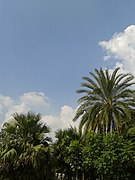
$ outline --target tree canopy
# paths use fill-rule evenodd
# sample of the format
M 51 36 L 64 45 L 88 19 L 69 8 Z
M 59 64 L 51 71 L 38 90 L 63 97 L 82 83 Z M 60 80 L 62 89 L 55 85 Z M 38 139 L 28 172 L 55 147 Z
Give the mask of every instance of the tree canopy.
M 64 129 L 60 129 L 55 132 L 55 140 L 50 137 L 51 128 L 45 123 L 41 123 L 41 115 L 35 113 L 29 112 L 25 114 L 21 113 L 22 114 L 14 113 L 12 119 L 5 122 L 0 132 L 0 179 L 5 180 L 9 179 L 18 180 L 77 180 L 121 180 L 125 179 L 130 180 L 134 180 L 135 174 L 135 108 L 134 110 L 135 102 L 135 92 L 132 86 L 134 84 L 132 75 L 128 74 L 121 74 L 118 68 L 110 73 L 108 70 L 95 70 L 95 74 L 90 72 L 91 77 L 83 77 L 84 83 L 80 84 L 83 88 L 76 92 L 86 94 L 80 98 L 79 101 L 80 105 L 74 118 L 74 121 L 80 119 L 80 124 L 79 129 L 71 127 Z

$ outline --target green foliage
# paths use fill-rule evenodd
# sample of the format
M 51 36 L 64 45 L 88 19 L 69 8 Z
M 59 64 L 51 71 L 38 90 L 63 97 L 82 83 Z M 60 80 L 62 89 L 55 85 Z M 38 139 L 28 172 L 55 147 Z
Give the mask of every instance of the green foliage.
M 64 176 L 64 178 L 66 178 L 70 179 L 72 175 L 72 169 L 71 164 L 69 159 L 68 159 L 70 155 L 69 154 L 69 147 L 72 142 L 72 141 L 76 141 L 80 139 L 80 137 L 78 133 L 77 132 L 76 128 L 70 127 L 70 128 L 63 130 L 58 130 L 55 134 L 56 141 L 53 145 L 54 152 L 53 152 L 55 159 L 55 170 L 57 174 L 63 174 Z
M 120 136 L 116 133 L 112 133 L 114 134 L 109 134 L 103 138 L 103 147 L 102 152 L 97 160 L 96 159 L 95 166 L 96 164 L 98 174 L 100 174 L 104 176 L 104 178 L 116 179 L 121 178 L 125 179 L 130 177 L 131 176 L 130 171 L 135 168 L 135 144 L 128 140 L 126 140 L 121 136 Z
M 62 132 L 66 135 L 61 140 L 61 143 L 59 140 L 59 145 L 55 146 L 55 155 L 58 159 L 59 164 L 55 164 L 57 171 L 58 172 L 64 175 L 63 179 L 77 178 L 80 180 L 85 179 L 89 180 L 94 179 L 101 179 L 106 180 L 113 179 L 111 180 L 122 179 L 134 179 L 135 173 L 135 143 L 131 140 L 125 138 L 116 132 L 109 133 L 105 136 L 99 133 L 91 132 L 87 133 L 87 135 L 80 139 L 74 139 L 69 138 L 66 134 L 66 130 L 60 130 L 60 135 Z M 60 151 L 57 151 L 58 146 L 60 149 Z M 70 141 L 66 141 L 66 139 L 70 139 Z M 67 176 L 67 173 L 70 174 L 70 176 Z M 58 143 L 58 140 L 55 141 Z
M 82 169 L 83 158 L 82 155 L 82 146 L 79 141 L 71 141 L 71 142 L 68 148 L 67 147 L 68 152 L 68 156 L 66 160 L 68 164 L 69 163 L 70 165 L 72 170 L 74 171 Z

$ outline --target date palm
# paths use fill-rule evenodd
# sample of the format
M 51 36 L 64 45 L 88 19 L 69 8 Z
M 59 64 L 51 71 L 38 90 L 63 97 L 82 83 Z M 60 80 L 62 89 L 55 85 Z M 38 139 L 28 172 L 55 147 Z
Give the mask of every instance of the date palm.
M 118 73 L 119 69 L 120 68 L 116 68 L 111 74 L 106 68 L 105 72 L 101 67 L 100 70 L 95 69 L 95 73 L 89 72 L 91 73 L 89 73 L 91 77 L 85 77 L 81 78 L 85 81 L 80 85 L 84 88 L 82 89 L 77 91 L 77 93 L 84 93 L 85 95 L 81 97 L 78 101 L 80 105 L 73 120 L 74 121 L 75 121 L 80 118 L 80 122 L 79 129 L 81 133 L 82 131 L 86 133 L 89 131 L 99 131 L 104 134 L 111 132 L 114 130 L 120 132 L 129 125 L 131 118 L 131 111 L 135 105 L 135 103 L 134 96 L 135 92 L 131 87 L 134 83 L 133 81 L 134 77 L 130 74 L 124 74 Z

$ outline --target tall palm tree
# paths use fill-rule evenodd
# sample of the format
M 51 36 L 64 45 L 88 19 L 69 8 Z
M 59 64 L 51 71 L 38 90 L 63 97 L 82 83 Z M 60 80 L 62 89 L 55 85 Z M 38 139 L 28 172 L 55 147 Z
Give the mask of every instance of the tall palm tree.
M 78 101 L 80 105 L 73 120 L 74 122 L 75 120 L 80 119 L 79 131 L 82 132 L 82 129 L 85 134 L 89 131 L 99 131 L 104 134 L 113 130 L 115 130 L 121 132 L 123 128 L 125 128 L 129 125 L 131 118 L 131 111 L 135 105 L 135 101 L 134 96 L 135 92 L 131 87 L 134 83 L 133 81 L 134 77 L 130 74 L 124 74 L 118 73 L 119 69 L 120 68 L 116 68 L 111 74 L 107 69 L 103 70 L 101 67 L 100 70 L 95 69 L 95 73 L 89 72 L 91 73 L 89 73 L 91 77 L 85 77 L 81 78 L 86 82 L 84 82 L 80 85 L 84 88 L 82 89 L 77 91 L 77 93 L 84 93 L 85 95 L 81 97 Z

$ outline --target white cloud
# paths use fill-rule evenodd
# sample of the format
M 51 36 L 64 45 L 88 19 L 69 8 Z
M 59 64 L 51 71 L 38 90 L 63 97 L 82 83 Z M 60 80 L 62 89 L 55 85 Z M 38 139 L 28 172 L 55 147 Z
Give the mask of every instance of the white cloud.
M 51 136 L 54 138 L 55 136 L 54 132 L 55 132 L 59 129 L 65 129 L 71 127 L 69 126 L 76 127 L 78 128 L 79 122 L 80 121 L 73 122 L 72 120 L 75 114 L 76 110 L 77 109 L 74 109 L 71 107 L 67 105 L 64 106 L 62 106 L 60 110 L 60 112 L 57 116 L 49 115 L 44 115 L 42 118 L 41 122 L 46 123 L 48 125 L 49 125 L 52 130 Z
M 45 123 L 51 127 L 52 131 L 57 131 L 55 130 L 63 128 L 62 129 L 70 127 L 70 125 L 74 127 L 74 126 L 78 124 L 78 122 L 74 123 L 72 120 L 75 114 L 75 112 L 76 110 L 69 106 L 68 105 L 62 106 L 58 115 L 47 114 L 46 109 L 51 108 L 50 104 L 49 103 L 49 99 L 43 93 L 31 92 L 27 92 L 29 93 L 25 93 L 16 100 L 10 97 L 0 95 L 0 120 L 2 120 L 1 126 L 6 121 L 12 118 L 12 115 L 15 113 L 27 113 L 28 111 L 32 111 L 36 113 L 41 113 L 42 117 L 42 122 Z
M 10 109 L 13 105 L 14 107 L 14 103 L 11 97 L 7 96 L 4 96 L 0 95 L 0 121 L 6 120 L 5 119 L 5 114 L 7 113 L 8 109 Z
M 63 128 L 61 129 L 67 128 L 71 126 L 74 127 L 74 126 L 78 127 L 78 120 L 77 122 L 73 122 L 72 120 L 75 114 L 76 110 L 77 109 L 74 109 L 71 107 L 67 105 L 63 106 L 62 105 L 60 112 L 58 116 L 46 115 L 42 117 L 42 122 L 47 122 L 47 124 L 51 126 L 54 131 L 58 129 L 59 129 Z
M 66 122 L 70 122 L 71 126 L 73 124 L 71 120 L 72 120 L 75 114 L 75 110 L 69 106 L 66 105 L 62 107 L 61 108 L 60 118 L 63 123 L 63 124 L 66 128 L 68 123 Z
M 11 118 L 13 113 L 17 112 L 18 113 L 25 113 L 29 111 L 40 111 L 40 107 L 42 109 L 47 107 L 49 105 L 47 97 L 42 93 L 32 92 L 27 92 L 29 93 L 24 93 L 23 95 L 19 97 L 17 101 L 16 101 L 12 99 L 12 105 L 7 108 L 7 112 L 5 114 L 5 120 L 7 120 Z M 5 98 L 4 95 L 3 98 Z
M 131 73 L 135 76 L 135 41 L 135 25 L 130 25 L 132 26 L 127 27 L 124 31 L 119 33 L 115 33 L 112 38 L 108 41 L 103 41 L 99 42 L 99 45 L 105 49 L 106 54 L 104 58 L 105 60 L 109 60 L 109 59 L 113 58 L 117 60 L 116 64 L 116 68 L 118 66 L 120 66 L 123 71 L 125 72 L 125 70 Z
M 41 105 L 48 106 L 49 105 L 48 100 L 48 99 L 45 95 L 44 93 L 38 92 L 40 93 L 34 92 L 28 92 L 30 93 L 25 93 L 19 98 L 22 103 L 23 101 L 26 105 L 30 106 L 34 106 Z

